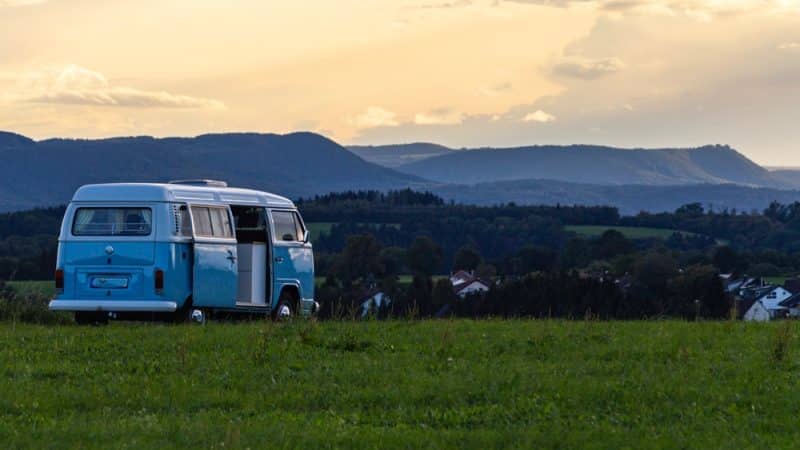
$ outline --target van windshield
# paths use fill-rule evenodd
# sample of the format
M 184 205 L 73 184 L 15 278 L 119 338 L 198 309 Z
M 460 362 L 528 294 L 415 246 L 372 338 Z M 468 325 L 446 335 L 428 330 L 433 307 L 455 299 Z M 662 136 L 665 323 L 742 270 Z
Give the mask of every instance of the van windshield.
M 76 211 L 72 228 L 72 234 L 76 236 L 149 236 L 152 229 L 152 212 L 150 208 L 125 207 L 115 208 L 80 208 Z

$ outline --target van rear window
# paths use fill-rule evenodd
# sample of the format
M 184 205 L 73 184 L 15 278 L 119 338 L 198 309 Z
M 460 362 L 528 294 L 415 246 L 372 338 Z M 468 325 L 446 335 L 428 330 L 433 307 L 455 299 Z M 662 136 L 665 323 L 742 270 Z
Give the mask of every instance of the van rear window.
M 152 230 L 152 212 L 150 208 L 139 208 L 121 207 L 119 208 L 80 208 L 76 211 L 72 228 L 72 234 L 76 236 L 149 236 Z

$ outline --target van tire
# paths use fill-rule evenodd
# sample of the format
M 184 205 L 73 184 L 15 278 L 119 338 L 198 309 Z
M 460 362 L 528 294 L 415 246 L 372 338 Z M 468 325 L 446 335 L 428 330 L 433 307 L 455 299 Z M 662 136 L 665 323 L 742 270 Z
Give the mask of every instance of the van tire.
M 76 311 L 74 317 L 77 324 L 81 326 L 96 325 L 108 325 L 108 316 L 103 314 L 102 312 Z
M 184 304 L 173 313 L 173 323 L 180 324 L 188 323 L 192 322 L 192 314 L 195 308 L 193 306 L 191 297 L 184 302 Z
M 281 293 L 276 307 L 272 314 L 273 320 L 288 320 L 295 316 L 297 313 L 295 296 L 288 290 L 284 289 Z M 286 313 L 288 310 L 288 316 Z

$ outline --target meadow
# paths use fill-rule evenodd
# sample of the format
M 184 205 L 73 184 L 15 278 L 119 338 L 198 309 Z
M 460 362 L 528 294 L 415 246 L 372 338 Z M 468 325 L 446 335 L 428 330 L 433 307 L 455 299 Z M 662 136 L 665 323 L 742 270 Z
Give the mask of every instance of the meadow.
M 345 447 L 368 448 L 793 448 L 800 435 L 794 420 L 800 407 L 800 356 L 796 345 L 797 323 L 746 324 L 739 322 L 629 322 L 502 320 L 320 322 L 300 320 L 292 323 L 254 322 L 237 323 L 211 322 L 207 326 L 115 323 L 105 327 L 45 326 L 0 323 L 0 440 L 5 448 L 297 448 Z
M 619 232 L 629 239 L 646 239 L 651 238 L 662 239 L 666 239 L 676 232 L 689 236 L 693 236 L 693 233 L 671 229 L 660 228 L 642 227 L 608 226 L 598 225 L 566 225 L 565 230 L 574 232 L 579 235 L 587 237 L 598 237 L 608 230 L 614 230 Z

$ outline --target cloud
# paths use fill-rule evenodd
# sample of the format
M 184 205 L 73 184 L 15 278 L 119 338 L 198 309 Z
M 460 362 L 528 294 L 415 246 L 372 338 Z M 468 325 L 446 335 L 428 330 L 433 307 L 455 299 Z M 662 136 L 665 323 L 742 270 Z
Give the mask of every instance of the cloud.
M 383 108 L 375 106 L 370 106 L 364 111 L 351 119 L 349 123 L 360 129 L 365 128 L 388 127 L 398 126 L 399 124 L 396 118 L 396 114 Z
M 22 81 L 24 94 L 22 100 L 33 103 L 72 105 L 87 105 L 138 108 L 182 108 L 191 109 L 212 108 L 217 109 L 224 108 L 223 103 L 211 99 L 175 94 L 163 91 L 148 91 L 125 86 L 113 86 L 103 74 L 75 65 L 70 65 L 60 70 L 39 72 L 27 74 Z
M 800 42 L 787 42 L 779 45 L 778 48 L 780 50 L 800 50 Z
M 44 2 L 48 0 L 0 0 L 0 8 L 5 7 L 9 7 L 26 6 L 44 3 Z
M 578 78 L 586 80 L 594 80 L 620 71 L 625 68 L 624 62 L 617 58 L 608 58 L 592 59 L 576 57 L 569 57 L 558 63 L 553 66 L 553 72 L 557 75 L 568 77 Z
M 463 114 L 448 108 L 439 108 L 426 113 L 417 113 L 414 118 L 414 123 L 418 125 L 453 125 L 462 123 L 464 118 Z
M 611 13 L 635 13 L 669 15 L 682 15 L 701 20 L 710 20 L 717 16 L 723 16 L 754 12 L 777 12 L 800 9 L 800 5 L 792 0 L 653 0 L 505 0 L 517 3 L 524 3 L 563 8 L 580 7 L 587 7 Z
M 556 117 L 546 112 L 541 110 L 537 110 L 537 111 L 526 114 L 522 119 L 523 122 L 531 122 L 546 123 L 551 122 L 556 120 Z

